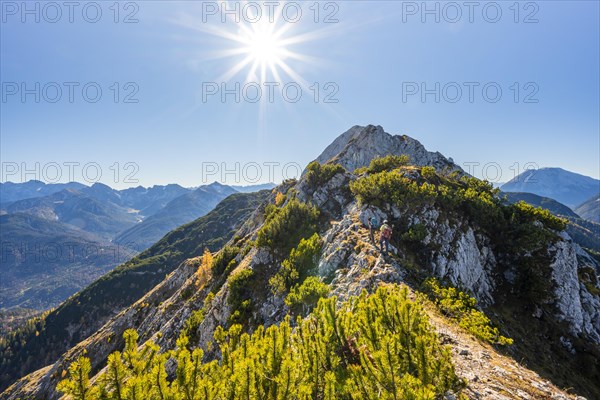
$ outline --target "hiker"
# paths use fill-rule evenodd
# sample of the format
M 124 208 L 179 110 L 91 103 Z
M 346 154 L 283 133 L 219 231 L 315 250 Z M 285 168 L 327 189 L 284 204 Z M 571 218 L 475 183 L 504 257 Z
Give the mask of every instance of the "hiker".
M 375 244 L 374 233 L 377 228 L 377 220 L 375 217 L 371 217 L 368 221 L 369 232 L 369 236 L 371 241 L 371 243 Z
M 388 225 L 388 221 L 384 220 L 382 225 L 380 229 L 380 238 L 379 242 L 380 246 L 380 250 L 382 254 L 387 255 L 389 250 L 389 241 L 391 237 L 392 233 L 392 228 Z M 383 247 L 385 244 L 385 253 Z

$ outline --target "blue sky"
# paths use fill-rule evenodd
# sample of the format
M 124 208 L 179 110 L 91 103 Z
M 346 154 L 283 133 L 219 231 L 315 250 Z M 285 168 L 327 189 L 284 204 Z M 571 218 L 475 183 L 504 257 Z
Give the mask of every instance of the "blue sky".
M 238 37 L 244 28 L 267 27 L 269 10 L 264 2 L 255 2 L 263 14 L 257 23 L 240 6 L 240 25 L 228 14 L 223 24 L 221 3 L 146 1 L 120 3 L 118 16 L 112 2 L 79 2 L 69 22 L 69 9 L 58 1 L 61 17 L 44 3 L 28 2 L 33 13 L 24 12 L 21 2 L 2 1 L 1 46 L 1 135 L 2 181 L 55 180 L 101 181 L 115 187 L 177 183 L 191 187 L 217 180 L 232 184 L 250 184 L 294 175 L 340 134 L 354 125 L 378 124 L 393 134 L 406 134 L 421 141 L 429 150 L 439 151 L 475 174 L 493 181 L 508 181 L 524 168 L 556 166 L 593 177 L 600 178 L 599 24 L 600 14 L 598 1 L 554 1 L 532 2 L 478 2 L 472 11 L 462 3 L 427 2 L 429 9 L 439 8 L 439 15 L 423 13 L 422 2 L 362 1 L 302 2 L 302 15 L 294 22 L 297 2 L 287 7 L 289 21 L 284 20 L 282 7 L 273 11 L 279 19 L 274 30 L 285 29 L 280 37 L 300 39 L 279 48 L 303 57 L 281 57 L 293 75 L 278 67 L 279 76 L 249 76 L 249 64 L 230 77 L 226 73 L 249 54 L 215 58 L 215 54 L 240 46 L 223 35 Z M 220 99 L 221 83 L 230 89 L 252 83 L 237 104 L 232 93 Z M 295 103 L 286 100 L 281 89 L 286 84 L 293 89 L 301 88 L 302 97 Z M 266 82 L 277 82 L 272 103 L 266 100 Z M 262 100 L 252 104 L 257 85 L 264 90 Z M 214 82 L 219 91 L 215 96 L 206 93 Z M 325 102 L 324 95 L 333 93 L 337 103 Z M 330 13 L 338 22 L 323 22 Z M 93 103 L 97 87 L 103 92 Z M 422 99 L 422 87 L 431 91 Z M 73 100 L 69 99 L 69 87 L 73 87 Z M 316 87 L 321 98 L 314 102 Z M 127 17 L 138 22 L 125 23 Z

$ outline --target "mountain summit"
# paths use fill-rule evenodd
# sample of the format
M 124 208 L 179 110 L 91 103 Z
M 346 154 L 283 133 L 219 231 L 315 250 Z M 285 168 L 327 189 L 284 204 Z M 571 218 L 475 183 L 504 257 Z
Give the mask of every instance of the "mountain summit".
M 427 151 L 420 142 L 406 135 L 392 135 L 388 133 L 380 126 L 369 125 L 365 126 L 354 126 L 334 140 L 321 154 L 316 160 L 322 164 L 333 162 L 342 166 L 348 171 L 353 172 L 358 168 L 365 167 L 375 158 L 387 155 L 409 155 L 411 164 L 419 166 L 432 166 L 440 170 L 452 170 L 463 171 L 452 160 L 445 157 L 440 153 Z
M 507 192 L 527 192 L 556 200 L 574 209 L 575 208 L 592 197 L 600 193 L 600 181 L 596 179 L 559 168 L 541 168 L 526 171 L 520 174 L 505 184 L 501 186 L 501 190 Z

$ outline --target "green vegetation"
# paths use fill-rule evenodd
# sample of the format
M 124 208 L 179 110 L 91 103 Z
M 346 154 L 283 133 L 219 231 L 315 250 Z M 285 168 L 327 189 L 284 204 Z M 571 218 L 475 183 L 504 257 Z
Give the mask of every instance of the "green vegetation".
M 303 203 L 295 199 L 290 199 L 283 207 L 279 208 L 271 204 L 265 208 L 265 223 L 258 232 L 256 245 L 259 247 L 267 247 L 283 257 L 286 257 L 294 247 L 296 247 L 302 238 L 309 237 L 317 231 L 317 225 L 319 216 L 319 212 L 316 207 Z
M 509 207 L 505 213 L 506 219 L 499 222 L 505 225 L 497 227 L 497 252 L 513 254 L 515 259 L 513 266 L 517 274 L 517 278 L 512 288 L 515 294 L 529 303 L 542 305 L 549 301 L 553 292 L 553 280 L 550 266 L 552 261 L 548 249 L 549 245 L 558 239 L 554 229 L 565 228 L 565 221 L 540 208 L 529 205 L 523 202 L 519 202 Z
M 326 297 L 330 291 L 330 287 L 315 276 L 309 276 L 300 284 L 296 284 L 285 299 L 285 303 L 293 314 L 298 315 L 306 315 L 315 307 L 320 299 Z
M 220 348 L 221 360 L 205 361 L 202 349 L 188 350 L 188 338 L 180 337 L 176 350 L 161 353 L 157 345 L 149 341 L 138 351 L 136 333 L 130 330 L 125 333 L 125 349 L 123 353 L 116 352 L 109 357 L 107 369 L 103 376 L 92 384 L 89 380 L 89 361 L 84 356 L 70 366 L 68 378 L 59 383 L 58 389 L 75 400 L 114 399 L 234 399 L 408 399 L 421 400 L 439 398 L 448 390 L 460 391 L 461 383 L 455 373 L 449 350 L 441 345 L 421 305 L 408 299 L 407 290 L 391 284 L 368 296 L 366 292 L 336 307 L 336 298 L 323 299 L 307 318 L 298 320 L 298 327 L 292 331 L 289 318 L 266 329 L 259 325 L 252 335 L 242 334 L 240 325 L 233 325 L 227 332 L 219 327 L 215 332 L 215 340 Z M 176 372 L 173 378 L 167 375 L 165 365 L 169 359 L 176 363 Z
M 563 230 L 566 226 L 566 221 L 553 215 L 548 211 L 538 207 L 534 207 L 524 202 L 519 202 L 514 205 L 505 205 L 503 199 L 499 197 L 499 190 L 494 188 L 489 182 L 470 177 L 461 177 L 438 175 L 432 167 L 422 167 L 420 173 L 415 176 L 413 169 L 399 167 L 391 171 L 386 169 L 374 168 L 369 167 L 368 171 L 373 173 L 362 177 L 350 184 L 350 189 L 361 203 L 382 206 L 386 204 L 394 204 L 399 207 L 404 207 L 409 205 L 416 206 L 427 203 L 436 204 L 449 211 L 464 212 L 481 227 L 495 229 L 506 225 L 506 217 L 518 218 L 523 222 L 530 222 L 539 221 L 547 228 L 554 230 Z M 385 157 L 381 159 L 373 159 L 372 165 L 388 164 Z
M 405 232 L 402 236 L 402 240 L 408 242 L 413 242 L 418 243 L 424 240 L 427 235 L 426 227 L 422 224 L 418 223 L 413 225 L 409 228 L 408 232 Z
M 180 333 L 180 337 L 186 337 L 190 339 L 194 343 L 198 341 L 197 332 L 196 332 L 201 323 L 204 321 L 206 315 L 206 311 L 210 306 L 214 298 L 214 293 L 209 293 L 204 300 L 203 308 L 198 310 L 194 310 L 185 322 L 183 327 Z
M 514 192 L 509 193 L 503 193 L 502 195 L 509 203 L 516 203 L 520 201 L 524 201 L 534 206 L 543 208 L 555 215 L 566 219 L 568 222 L 566 226 L 566 231 L 573 240 L 587 251 L 596 261 L 600 262 L 600 224 L 580 218 L 575 212 L 568 207 L 554 200 L 530 193 Z
M 593 295 L 600 296 L 600 289 L 598 286 L 598 280 L 596 274 L 596 270 L 591 267 L 584 267 L 578 269 L 578 276 L 579 280 L 583 283 L 588 291 Z
M 399 207 L 410 206 L 414 207 L 426 204 L 437 204 L 448 210 L 465 213 L 482 227 L 492 227 L 501 216 L 501 199 L 497 198 L 498 189 L 494 189 L 489 183 L 475 178 L 465 177 L 458 179 L 451 177 L 434 174 L 430 170 L 426 170 L 425 176 L 421 175 L 414 176 L 414 170 L 397 169 L 392 171 L 385 171 L 364 176 L 350 184 L 350 189 L 362 204 L 372 204 L 380 207 L 386 204 L 394 204 Z
M 498 328 L 493 326 L 489 318 L 476 307 L 476 299 L 463 292 L 460 291 L 453 287 L 442 287 L 437 280 L 433 278 L 428 278 L 423 285 L 425 291 L 444 315 L 456 321 L 465 330 L 481 340 L 492 344 L 507 345 L 513 345 L 513 340 L 500 335 Z
M 0 336 L 0 342 L 3 336 L 5 336 L 10 332 L 23 326 L 26 322 L 42 313 L 33 309 L 17 307 L 17 308 L 4 309 L 0 309 L 0 332 L 3 332 Z M 46 314 L 49 312 L 47 310 Z
M 212 262 L 211 268 L 213 276 L 217 277 L 225 273 L 226 276 L 230 272 L 235 268 L 237 264 L 235 258 L 240 252 L 240 247 L 229 246 L 227 245 L 222 248 L 214 258 Z
M 289 257 L 284 260 L 280 269 L 269 281 L 273 292 L 277 294 L 282 294 L 286 292 L 295 285 L 302 282 L 310 275 L 316 273 L 317 262 L 321 252 L 322 242 L 317 232 L 307 239 L 301 239 L 297 247 L 291 250 Z
M 9 371 L 11 367 L 16 369 L 16 373 L 23 374 L 23 369 L 19 370 L 17 366 L 11 366 L 11 360 L 19 355 L 23 353 L 30 341 L 35 341 L 39 340 L 39 334 L 45 330 L 47 312 L 40 316 L 31 318 L 25 322 L 18 328 L 11 331 L 5 332 L 0 336 L 0 369 L 3 371 Z M 43 349 L 39 356 L 45 356 L 46 352 Z M 4 380 L 6 376 L 4 373 L 0 380 Z
M 421 169 L 421 175 L 426 179 L 430 179 L 435 178 L 436 174 L 436 171 L 434 167 L 430 166 L 423 166 Z
M 79 359 L 71 364 L 69 368 L 69 373 L 70 379 L 64 380 L 59 383 L 56 389 L 64 393 L 69 393 L 74 399 L 89 400 L 100 398 L 99 387 L 91 387 L 89 376 L 91 369 L 90 360 L 85 357 L 80 357 Z
M 198 339 L 194 336 L 197 329 L 204 320 L 206 313 L 205 307 L 199 310 L 194 310 L 188 319 L 187 319 L 181 332 L 185 336 L 190 337 L 194 339 Z
M 308 187 L 314 190 L 325 184 L 334 176 L 339 173 L 345 172 L 345 169 L 341 165 L 337 164 L 328 164 L 322 165 L 316 161 L 312 161 L 306 168 L 305 181 Z
M 499 195 L 499 191 L 489 183 L 472 177 L 461 177 L 456 174 L 438 174 L 430 168 L 424 167 L 418 170 L 411 166 L 364 175 L 350 184 L 351 191 L 362 204 L 369 204 L 384 208 L 394 205 L 400 209 L 404 215 L 420 211 L 425 205 L 433 205 L 451 222 L 456 221 L 461 225 L 465 216 L 476 231 L 482 231 L 490 240 L 496 254 L 510 254 L 512 264 L 518 275 L 513 289 L 516 296 L 536 304 L 544 304 L 552 292 L 552 281 L 549 268 L 550 263 L 547 250 L 549 245 L 559 238 L 555 231 L 565 229 L 566 221 L 540 208 L 533 207 L 525 203 L 507 204 Z M 426 232 L 418 226 L 413 226 L 401 238 L 407 241 L 407 245 L 414 247 Z
M 228 302 L 232 309 L 232 312 L 230 318 L 230 322 L 235 323 L 240 323 L 246 321 L 250 318 L 254 305 L 252 299 L 253 281 L 255 277 L 253 269 L 244 269 L 228 277 L 228 281 L 230 292 L 228 299 Z
M 409 156 L 405 155 L 395 156 L 397 155 L 389 155 L 387 156 L 375 158 L 371 161 L 369 166 L 367 167 L 360 168 L 355 171 L 356 174 L 371 173 L 371 174 L 386 171 L 390 171 L 402 167 L 407 166 L 410 162 Z
M 561 231 L 565 229 L 567 222 L 565 219 L 554 216 L 549 210 L 533 206 L 523 201 L 520 201 L 514 204 L 515 210 L 521 215 L 517 216 L 528 222 L 540 221 L 547 227 L 554 230 Z

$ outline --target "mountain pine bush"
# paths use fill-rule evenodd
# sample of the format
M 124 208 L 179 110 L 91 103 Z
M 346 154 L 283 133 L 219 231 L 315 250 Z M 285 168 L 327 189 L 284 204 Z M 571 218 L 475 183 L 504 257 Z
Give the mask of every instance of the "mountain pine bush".
M 327 296 L 330 290 L 330 287 L 315 276 L 310 276 L 303 281 L 302 284 L 296 284 L 285 299 L 285 303 L 289 308 L 292 313 L 305 315 L 314 308 L 320 299 Z
M 312 161 L 306 168 L 306 173 L 304 178 L 306 183 L 308 187 L 314 190 L 328 182 L 334 176 L 339 173 L 343 173 L 345 170 L 341 165 L 337 164 L 326 164 L 322 165 L 317 161 Z
M 430 278 L 425 281 L 423 285 L 426 292 L 441 311 L 445 315 L 455 320 L 464 329 L 481 340 L 492 344 L 507 345 L 512 345 L 514 340 L 500 335 L 498 328 L 493 326 L 489 318 L 476 307 L 476 299 L 465 293 L 451 286 L 447 287 L 441 286 L 435 278 Z
M 371 160 L 369 166 L 367 167 L 360 168 L 355 171 L 356 174 L 369 173 L 377 173 L 385 171 L 389 171 L 405 166 L 409 165 L 410 159 L 408 155 L 389 155 L 382 157 L 378 157 Z
M 289 316 L 279 326 L 259 327 L 251 334 L 242 333 L 241 325 L 234 325 L 228 330 L 218 327 L 213 335 L 222 355 L 220 360 L 205 361 L 202 349 L 188 349 L 188 337 L 180 336 L 176 350 L 161 352 L 157 345 L 148 341 L 138 351 L 137 334 L 132 330 L 125 331 L 125 351 L 110 354 L 106 371 L 93 383 L 89 381 L 90 363 L 84 356 L 71 365 L 68 378 L 60 382 L 57 389 L 76 400 L 113 399 L 166 399 L 179 400 L 208 399 L 401 399 L 422 400 L 439 398 L 448 390 L 459 391 L 462 384 L 455 373 L 449 350 L 440 344 L 421 305 L 409 299 L 407 290 L 396 285 L 386 285 L 370 296 L 365 292 L 336 307 L 337 298 L 322 299 L 309 316 L 298 320 L 294 330 Z M 166 362 L 176 364 L 174 376 L 167 375 Z
M 273 292 L 277 294 L 282 294 L 286 292 L 296 284 L 303 282 L 306 277 L 316 272 L 317 263 L 321 253 L 322 241 L 317 233 L 306 239 L 301 239 L 297 247 L 291 250 L 289 257 L 284 260 L 280 269 L 269 281 Z
M 265 212 L 265 223 L 258 232 L 256 243 L 258 247 L 267 247 L 279 254 L 282 258 L 287 256 L 294 247 L 296 247 L 302 238 L 308 238 L 317 231 L 317 227 L 319 215 L 319 211 L 316 207 L 301 202 L 294 198 L 289 200 L 284 206 L 280 208 L 272 205 L 267 206 Z
M 249 317 L 253 309 L 253 301 L 252 297 L 253 283 L 255 277 L 253 269 L 243 269 L 230 276 L 228 280 L 230 292 L 228 298 L 228 302 L 232 309 L 232 313 L 230 317 L 230 322 L 240 322 L 248 320 Z
M 238 247 L 228 245 L 223 247 L 213 259 L 211 265 L 212 272 L 214 276 L 218 277 L 225 272 L 229 272 L 234 269 L 236 264 L 234 258 L 239 254 L 240 250 Z

